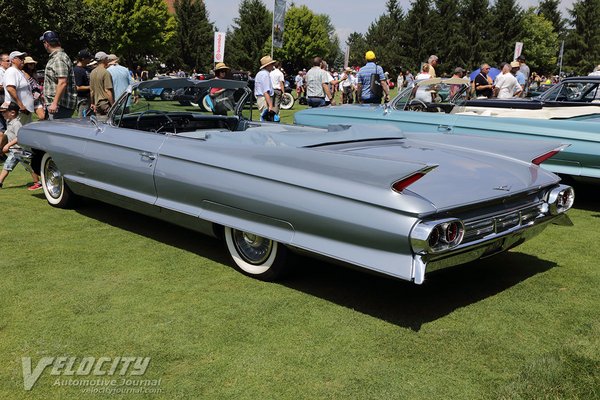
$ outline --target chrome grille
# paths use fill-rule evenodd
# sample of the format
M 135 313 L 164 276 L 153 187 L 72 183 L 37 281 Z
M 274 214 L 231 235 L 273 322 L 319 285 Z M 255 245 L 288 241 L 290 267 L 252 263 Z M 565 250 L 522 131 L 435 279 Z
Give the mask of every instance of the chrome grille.
M 543 216 L 542 208 L 543 202 L 540 201 L 534 205 L 531 205 L 517 209 L 464 221 L 465 229 L 465 234 L 462 242 L 465 243 L 482 239 L 490 235 L 501 233 L 519 226 L 526 226 L 532 223 L 539 217 Z

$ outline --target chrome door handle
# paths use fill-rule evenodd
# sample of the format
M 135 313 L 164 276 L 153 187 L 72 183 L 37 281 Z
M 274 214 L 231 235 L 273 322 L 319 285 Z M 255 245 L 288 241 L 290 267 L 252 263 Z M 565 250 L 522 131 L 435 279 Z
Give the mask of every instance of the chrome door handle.
M 453 126 L 445 125 L 438 125 L 437 130 L 443 132 L 451 132 L 453 128 L 451 127 Z
M 138 153 L 143 157 L 141 158 L 147 158 L 151 160 L 155 160 L 156 158 L 156 156 L 154 154 L 146 152 L 140 152 L 142 153 Z

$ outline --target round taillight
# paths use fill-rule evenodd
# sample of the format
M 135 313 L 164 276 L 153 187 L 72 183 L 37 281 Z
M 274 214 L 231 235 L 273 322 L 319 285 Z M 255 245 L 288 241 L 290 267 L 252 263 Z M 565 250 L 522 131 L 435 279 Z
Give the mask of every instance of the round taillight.
M 428 238 L 428 244 L 430 248 L 433 248 L 439 244 L 440 239 L 441 235 L 440 228 L 439 226 L 436 226 L 431 232 Z
M 445 232 L 445 238 L 448 244 L 449 243 L 453 243 L 458 237 L 460 228 L 457 222 L 452 222 L 447 225 Z
M 557 200 L 557 204 L 559 207 L 567 210 L 571 208 L 573 204 L 574 200 L 574 192 L 572 188 L 568 188 L 560 193 Z

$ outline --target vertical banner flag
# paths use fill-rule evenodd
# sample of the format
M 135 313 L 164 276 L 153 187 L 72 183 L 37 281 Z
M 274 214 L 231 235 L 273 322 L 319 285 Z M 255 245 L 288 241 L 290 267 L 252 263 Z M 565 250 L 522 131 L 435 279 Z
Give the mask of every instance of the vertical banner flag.
M 349 58 L 350 48 L 348 45 L 346 48 L 344 59 L 344 69 L 348 68 L 349 66 Z
M 523 47 L 523 43 L 521 42 L 516 42 L 515 47 L 513 60 L 516 60 L 518 56 L 520 56 L 522 52 Z
M 216 63 L 220 62 L 224 62 L 225 35 L 226 35 L 225 32 L 215 32 L 214 35 L 214 62 Z
M 283 48 L 283 41 L 284 23 L 286 8 L 286 0 L 274 0 L 273 26 L 272 33 L 272 39 L 273 47 L 279 48 Z

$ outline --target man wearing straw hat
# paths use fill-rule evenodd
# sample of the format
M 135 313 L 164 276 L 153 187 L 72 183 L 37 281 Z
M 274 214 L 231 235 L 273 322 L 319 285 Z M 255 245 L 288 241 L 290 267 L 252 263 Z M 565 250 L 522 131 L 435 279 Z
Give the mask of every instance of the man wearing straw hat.
M 273 112 L 273 106 L 272 97 L 274 92 L 273 89 L 270 76 L 270 71 L 272 71 L 276 62 L 268 55 L 260 58 L 261 67 L 255 78 L 255 84 L 254 93 L 257 100 L 257 104 L 262 121 L 263 119 L 263 115 L 264 111 Z

